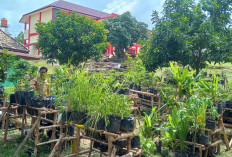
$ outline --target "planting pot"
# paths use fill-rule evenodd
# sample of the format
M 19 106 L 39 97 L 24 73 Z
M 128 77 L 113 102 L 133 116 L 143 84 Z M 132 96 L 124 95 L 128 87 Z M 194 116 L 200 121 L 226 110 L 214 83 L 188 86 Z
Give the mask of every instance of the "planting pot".
M 74 135 L 75 127 L 70 125 L 68 127 L 68 134 L 69 136 L 73 136 Z
M 192 142 L 193 140 L 194 135 L 191 134 L 191 132 L 188 132 L 186 137 L 186 141 L 188 141 Z
M 110 115 L 109 118 L 109 123 L 106 127 L 106 129 L 108 132 L 117 133 L 119 132 L 121 121 L 121 117 Z
M 220 103 L 222 107 L 222 108 L 226 108 L 226 102 L 222 102 Z
M 52 99 L 46 99 L 44 100 L 45 106 L 46 108 L 50 108 L 55 109 L 55 101 Z
M 230 101 L 226 101 L 226 107 L 228 108 L 232 108 L 232 102 Z
M 21 106 L 20 105 L 17 109 L 18 115 L 22 115 L 23 113 L 23 107 Z
M 224 85 L 225 84 L 225 80 L 220 80 L 220 84 Z
M 15 94 L 10 94 L 10 103 L 16 103 Z
M 118 140 L 112 143 L 115 144 L 117 146 L 122 148 L 127 146 L 127 139 L 120 139 L 122 140 Z
M 124 117 L 121 121 L 120 128 L 121 130 L 130 131 L 134 130 L 134 121 L 135 121 L 134 117 L 130 117 L 126 118 Z
M 154 142 L 156 145 L 156 149 L 154 153 L 155 154 L 160 154 L 161 152 L 162 142 L 160 141 L 158 142 Z
M 94 141 L 93 144 L 93 148 L 98 149 L 100 148 L 101 144 L 98 142 Z
M 206 124 L 205 128 L 213 130 L 217 129 L 216 128 L 217 121 L 216 120 L 206 119 Z
M 96 128 L 98 130 L 105 130 L 105 120 L 106 119 L 102 118 L 100 119 L 99 120 L 97 123 Z
M 217 77 L 220 77 L 220 74 L 216 74 Z
M 100 144 L 100 151 L 103 152 L 107 152 L 108 150 L 108 146 L 106 145 Z
M 221 103 L 220 102 L 217 106 L 217 110 L 218 114 L 221 114 L 223 112 L 223 108 Z
M 122 94 L 125 95 L 126 91 L 126 89 L 119 89 L 118 94 Z
M 141 86 L 139 85 L 137 85 L 136 88 L 138 91 L 141 91 Z
M 164 78 L 164 82 L 167 82 L 168 80 L 168 78 Z
M 34 109 L 28 108 L 27 109 L 27 113 L 31 115 L 36 115 L 34 113 Z
M 161 156 L 165 157 L 169 156 L 169 149 L 167 148 L 163 149 L 161 151 Z
M 209 77 L 212 77 L 212 74 L 209 74 Z
M 136 135 L 132 138 L 131 143 L 131 147 L 134 148 L 140 148 L 140 136 L 138 135 Z
M 87 116 L 87 113 L 85 112 L 73 111 L 71 114 L 71 121 L 73 121 L 73 123 L 78 124 L 82 124 L 80 125 L 85 124 Z
M 122 149 L 118 149 L 116 153 L 117 156 L 123 156 L 127 154 L 127 151 Z
M 204 145 L 208 145 L 209 143 L 209 136 L 204 135 L 200 135 L 198 139 L 198 143 Z
M 46 118 L 50 120 L 54 120 L 54 113 L 50 114 L 46 114 Z
M 25 91 L 19 91 L 15 92 L 15 95 L 16 103 L 22 105 L 26 105 L 25 98 L 24 93 L 25 95 Z
M 28 91 L 30 92 L 25 92 L 24 96 L 25 94 L 25 101 L 27 106 L 32 106 L 32 102 L 34 102 L 32 100 L 34 96 L 34 91 Z
M 63 111 L 61 112 L 60 121 L 64 122 L 69 121 L 67 122 L 71 121 L 71 112 L 70 111 L 66 112 L 67 111 Z
M 134 83 L 132 83 L 129 85 L 129 89 L 133 89 L 134 85 Z
M 225 112 L 224 110 L 223 117 L 232 117 L 232 111 L 228 110 L 226 110 Z
M 188 157 L 188 153 L 185 151 L 179 150 L 181 151 L 177 151 L 176 153 L 176 157 Z

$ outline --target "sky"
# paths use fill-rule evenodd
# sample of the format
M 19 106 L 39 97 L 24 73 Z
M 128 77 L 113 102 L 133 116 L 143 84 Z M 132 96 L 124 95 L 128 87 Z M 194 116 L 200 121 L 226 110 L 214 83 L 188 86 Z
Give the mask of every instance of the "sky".
M 147 23 L 149 27 L 151 30 L 153 26 L 151 22 L 151 15 L 153 10 L 157 10 L 159 12 L 163 11 L 162 10 L 162 6 L 164 2 L 164 0 L 66 0 L 66 1 L 94 9 L 110 13 L 122 14 L 127 11 L 130 11 L 132 15 L 133 16 L 139 21 Z M 47 5 L 56 1 L 58 0 L 0 0 L 0 19 L 4 18 L 8 19 L 9 27 L 7 30 L 13 37 L 17 36 L 24 28 L 24 24 L 20 23 L 19 22 L 22 16 L 23 15 L 30 12 Z

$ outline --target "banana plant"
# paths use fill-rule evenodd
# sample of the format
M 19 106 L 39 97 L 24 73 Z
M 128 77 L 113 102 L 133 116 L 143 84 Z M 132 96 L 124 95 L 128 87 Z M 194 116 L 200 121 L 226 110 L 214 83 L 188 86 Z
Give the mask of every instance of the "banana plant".
M 221 99 L 220 99 L 224 94 L 221 93 L 219 89 L 218 83 L 219 79 L 219 77 L 214 74 L 213 78 L 213 82 L 207 82 L 204 80 L 199 81 L 199 86 L 200 84 L 201 88 L 199 88 L 199 93 L 204 96 L 206 97 L 210 97 L 212 98 L 212 102 L 215 104 L 218 104 L 219 103 Z
M 202 75 L 202 70 L 196 77 L 192 76 L 195 74 L 194 73 L 193 71 L 189 71 L 189 66 L 185 66 L 182 71 L 178 65 L 174 66 L 175 65 L 171 62 L 170 61 L 170 66 L 172 75 L 174 80 L 175 86 L 176 84 L 177 94 L 179 99 L 183 98 L 184 94 L 185 95 L 188 97 L 190 97 L 196 91 L 195 86 L 198 86 L 198 84 L 197 84 L 200 79 Z

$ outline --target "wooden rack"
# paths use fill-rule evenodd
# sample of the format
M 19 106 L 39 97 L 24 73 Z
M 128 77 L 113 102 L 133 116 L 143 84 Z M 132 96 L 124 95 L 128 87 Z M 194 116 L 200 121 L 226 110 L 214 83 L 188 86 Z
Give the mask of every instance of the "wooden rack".
M 230 128 L 232 128 L 232 124 L 226 123 L 223 122 L 224 126 Z M 223 108 L 223 113 L 226 111 L 232 111 L 232 109 L 230 108 Z M 224 117 L 223 115 L 223 119 L 230 119 L 232 122 L 232 117 Z M 232 145 L 232 138 L 229 143 L 229 146 L 231 149 Z
M 34 155 L 37 156 L 38 150 L 38 146 L 39 146 L 50 143 L 48 142 L 39 143 L 39 134 L 40 136 L 39 130 L 50 129 L 52 129 L 52 133 L 51 140 L 55 140 L 56 136 L 55 138 L 56 128 L 60 126 L 58 125 L 57 124 L 58 110 L 49 108 L 37 108 L 28 106 L 24 106 L 23 115 L 26 117 L 31 117 L 32 119 L 31 127 L 29 133 L 28 131 L 27 135 L 22 142 L 18 148 L 14 155 L 14 157 L 17 157 L 19 152 L 28 139 L 34 131 L 35 139 L 35 144 L 34 151 Z M 52 123 L 52 125 L 48 126 L 42 126 L 41 128 L 40 123 L 42 121 L 46 121 Z M 31 115 L 27 113 L 27 109 L 35 110 L 38 115 Z M 50 120 L 43 117 L 48 114 L 54 114 L 54 119 L 52 120 Z M 54 143 L 52 143 L 51 149 L 53 149 Z M 24 130 L 24 126 L 22 126 L 22 131 Z
M 154 94 L 146 92 L 139 91 L 135 90 L 130 90 L 130 92 L 128 93 L 133 94 L 142 95 L 142 98 L 138 98 L 137 103 L 139 106 L 143 106 L 152 107 L 152 101 L 157 107 L 157 109 L 160 108 L 161 103 L 161 99 L 160 94 Z M 151 100 L 148 100 L 144 98 L 146 96 L 151 98 Z M 156 100 L 158 101 L 154 101 L 154 98 L 158 99 Z
M 128 144 L 127 142 L 127 147 L 125 148 L 128 154 L 133 154 L 133 156 L 140 156 L 142 152 L 141 149 L 132 149 L 130 145 L 131 145 L 131 140 L 134 136 L 135 134 L 133 131 L 129 132 L 120 133 L 118 134 L 100 130 L 90 129 L 93 132 L 101 134 L 106 136 L 108 140 L 107 142 L 85 135 L 81 132 L 82 129 L 86 129 L 85 128 L 83 125 L 73 124 L 76 128 L 76 130 L 75 137 L 67 138 L 64 133 L 63 133 L 57 141 L 55 146 L 52 151 L 52 152 L 49 157 L 53 157 L 54 156 L 56 151 L 58 152 L 57 156 L 60 157 L 61 155 L 61 145 L 63 141 L 72 140 L 74 140 L 75 138 L 76 142 L 75 153 L 71 154 L 65 157 L 76 157 L 80 155 L 87 154 L 88 154 L 89 157 L 94 152 L 99 152 L 101 156 L 103 155 L 113 157 L 117 156 L 115 155 L 117 146 L 113 145 L 113 142 L 122 139 L 126 139 L 127 137 Z M 108 152 L 103 153 L 93 147 L 93 143 L 94 141 L 108 146 Z M 90 147 L 88 150 L 80 151 L 80 143 L 81 139 L 85 139 L 90 140 Z M 67 125 L 63 123 L 62 122 L 61 126 Z
M 204 155 L 206 157 L 208 156 L 208 152 L 211 147 L 212 152 L 213 153 L 209 155 L 215 155 L 215 153 L 220 153 L 220 143 L 222 143 L 221 134 L 223 134 L 225 143 L 226 145 L 227 150 L 229 150 L 230 149 L 229 144 L 228 138 L 226 134 L 222 119 L 222 117 L 220 114 L 219 119 L 219 120 L 217 124 L 217 129 L 213 130 L 209 129 L 202 129 L 203 132 L 204 130 L 209 137 L 210 135 L 210 139 L 211 143 L 208 145 L 204 145 L 196 143 L 195 145 L 197 149 L 198 147 L 199 149 L 199 156 L 202 157 L 203 155 L 203 150 L 204 152 L 205 150 Z M 185 141 L 184 143 L 188 145 L 194 145 L 194 143 L 189 141 Z M 176 140 L 176 142 L 179 142 L 179 140 Z

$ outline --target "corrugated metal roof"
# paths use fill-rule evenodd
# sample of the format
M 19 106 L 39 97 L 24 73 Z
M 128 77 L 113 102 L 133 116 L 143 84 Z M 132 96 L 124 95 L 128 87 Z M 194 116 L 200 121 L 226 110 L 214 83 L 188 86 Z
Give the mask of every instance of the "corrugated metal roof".
M 17 41 L 9 35 L 2 30 L 0 28 L 0 49 L 5 48 L 11 51 L 19 52 L 24 53 L 29 53 L 29 50 L 23 45 Z
M 22 16 L 25 16 L 41 10 L 51 7 L 63 9 L 71 11 L 74 11 L 78 13 L 94 17 L 98 18 L 102 18 L 111 16 L 113 15 L 104 12 L 93 9 L 79 5 L 65 1 L 61 0 L 57 1 L 53 3 L 38 9 L 28 13 Z

